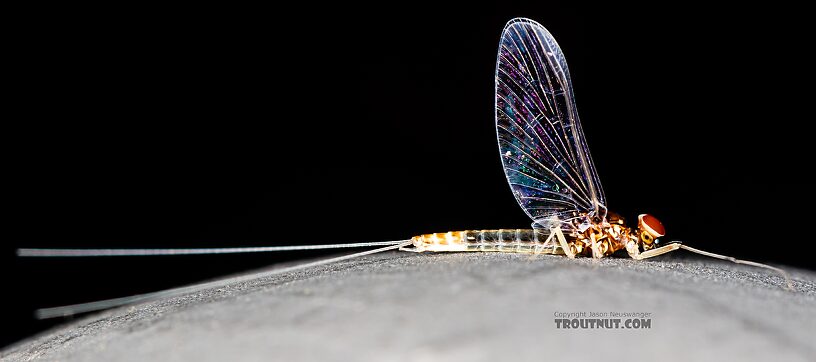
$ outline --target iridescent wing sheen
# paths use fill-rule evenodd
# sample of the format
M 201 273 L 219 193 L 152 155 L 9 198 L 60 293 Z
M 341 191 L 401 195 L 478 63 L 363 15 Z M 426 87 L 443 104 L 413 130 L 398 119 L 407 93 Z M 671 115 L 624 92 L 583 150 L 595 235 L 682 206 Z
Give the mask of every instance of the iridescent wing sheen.
M 534 227 L 551 227 L 553 220 L 564 221 L 584 215 L 604 217 L 606 212 L 606 201 L 581 128 L 575 104 L 568 68 L 560 48 L 552 36 L 543 26 L 529 19 L 517 18 L 508 22 L 502 33 L 496 68 L 496 87 L 495 112 L 498 140 L 505 173 L 517 201 L 534 222 Z

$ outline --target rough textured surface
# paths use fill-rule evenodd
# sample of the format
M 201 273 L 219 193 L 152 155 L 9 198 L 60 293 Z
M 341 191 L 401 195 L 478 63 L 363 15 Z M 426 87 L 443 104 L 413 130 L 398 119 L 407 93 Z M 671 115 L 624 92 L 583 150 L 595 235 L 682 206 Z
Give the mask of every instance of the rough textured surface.
M 816 273 L 792 270 L 796 292 L 781 289 L 783 279 L 765 270 L 712 260 L 670 257 L 641 262 L 626 259 L 570 260 L 563 257 L 476 253 L 444 254 L 417 254 L 392 252 L 310 269 L 277 275 L 95 314 L 3 350 L 3 360 L 111 360 L 124 361 L 167 360 L 360 360 L 369 361 L 506 360 L 592 359 L 812 361 L 816 353 Z M 556 329 L 554 312 L 643 312 L 652 313 L 650 329 Z

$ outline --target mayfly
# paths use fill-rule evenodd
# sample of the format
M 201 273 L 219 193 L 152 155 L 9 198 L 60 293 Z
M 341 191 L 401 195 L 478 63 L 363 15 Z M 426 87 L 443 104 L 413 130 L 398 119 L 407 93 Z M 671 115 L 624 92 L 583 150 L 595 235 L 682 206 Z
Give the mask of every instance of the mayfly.
M 533 221 L 531 229 L 470 230 L 420 235 L 407 240 L 368 243 L 240 248 L 170 249 L 19 249 L 18 256 L 97 256 L 206 254 L 260 252 L 381 246 L 377 249 L 300 265 L 274 271 L 278 273 L 335 262 L 394 249 L 415 252 L 461 252 L 470 251 L 566 255 L 569 259 L 581 256 L 601 258 L 620 252 L 628 254 L 633 259 L 642 260 L 680 249 L 712 257 L 773 270 L 782 274 L 791 288 L 790 280 L 784 271 L 770 266 L 698 250 L 678 242 L 664 242 L 665 228 L 656 217 L 646 214 L 639 215 L 635 228 L 627 227 L 623 218 L 607 209 L 606 200 L 579 121 L 569 73 L 563 53 L 553 37 L 543 26 L 530 19 L 516 18 L 506 23 L 501 36 L 495 74 L 495 119 L 500 155 L 507 180 L 518 203 Z M 236 278 L 160 292 L 103 301 L 40 310 L 38 315 L 42 318 L 74 314 L 185 293 L 219 283 L 235 282 Z M 246 279 L 260 276 L 254 274 L 241 278 Z

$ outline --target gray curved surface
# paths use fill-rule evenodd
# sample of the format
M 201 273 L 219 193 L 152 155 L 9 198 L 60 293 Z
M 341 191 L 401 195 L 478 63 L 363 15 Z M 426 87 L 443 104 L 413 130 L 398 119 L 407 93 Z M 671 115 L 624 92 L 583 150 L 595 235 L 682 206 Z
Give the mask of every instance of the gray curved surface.
M 683 257 L 665 257 L 650 262 L 608 258 L 600 260 L 489 253 L 421 254 L 390 252 L 345 262 L 262 278 L 94 314 L 2 350 L 3 361 L 53 360 L 68 361 L 134 361 L 157 360 L 182 361 L 262 360 L 381 361 L 458 361 L 594 359 L 617 360 L 679 360 L 807 361 L 816 356 L 816 273 L 792 270 L 796 292 L 782 290 L 783 278 L 765 270 L 713 260 Z M 651 326 L 647 329 L 556 329 L 555 312 L 651 312 Z

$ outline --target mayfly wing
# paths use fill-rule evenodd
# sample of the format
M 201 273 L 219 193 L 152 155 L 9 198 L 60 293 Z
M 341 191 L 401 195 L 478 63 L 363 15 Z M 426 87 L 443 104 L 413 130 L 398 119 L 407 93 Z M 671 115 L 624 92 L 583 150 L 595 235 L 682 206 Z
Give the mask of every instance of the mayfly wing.
M 509 21 L 502 33 L 497 60 L 495 113 L 498 141 L 505 173 L 514 195 L 519 204 L 534 221 L 534 227 L 552 227 L 555 222 L 570 230 L 568 219 L 589 216 L 606 216 L 606 201 L 582 131 L 575 104 L 568 68 L 560 48 L 550 33 L 537 22 L 522 17 Z

